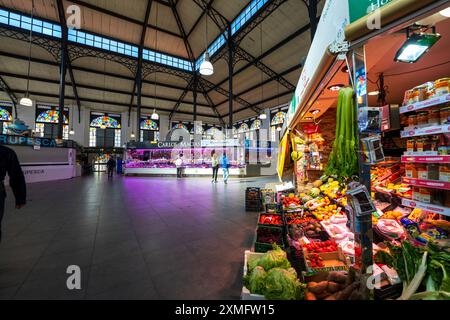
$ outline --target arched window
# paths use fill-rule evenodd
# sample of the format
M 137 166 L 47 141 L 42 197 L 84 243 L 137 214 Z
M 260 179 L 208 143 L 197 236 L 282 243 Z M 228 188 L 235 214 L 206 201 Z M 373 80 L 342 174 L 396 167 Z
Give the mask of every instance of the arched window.
M 121 147 L 121 132 L 120 115 L 104 114 L 91 112 L 91 116 L 90 126 L 89 145 L 91 147 L 101 147 L 105 148 L 112 147 Z
M 270 130 L 271 134 L 271 139 L 272 141 L 276 141 L 277 129 L 278 127 L 282 127 L 285 121 L 286 117 L 286 112 L 282 111 L 277 111 L 272 117 Z
M 253 130 L 258 130 L 260 129 L 262 125 L 261 120 L 257 119 L 253 121 L 250 129 Z
M 111 128 L 116 129 L 120 129 L 121 127 L 120 123 L 115 119 L 108 116 L 100 116 L 102 117 L 98 117 L 91 121 L 90 127 L 91 126 L 92 127 L 104 129 Z
M 172 129 L 184 129 L 189 132 L 189 131 L 186 125 L 182 123 L 177 123 L 179 124 L 174 125 Z
M 286 113 L 282 111 L 278 111 L 273 117 L 271 122 L 271 126 L 283 125 L 286 118 Z
M 56 107 L 44 106 L 37 106 L 35 132 L 36 136 L 48 138 L 52 139 L 58 137 L 59 111 Z M 63 118 L 63 139 L 68 140 L 69 138 L 69 121 L 67 116 L 69 113 L 69 109 L 64 107 Z
M 0 107 L 0 133 L 5 134 L 7 134 L 7 128 L 8 126 L 13 120 L 11 113 L 11 107 Z
M 141 138 L 140 136 L 141 141 L 155 141 L 159 140 L 159 125 L 157 121 L 150 119 L 142 119 L 140 127 L 141 129 Z
M 247 133 L 249 131 L 249 127 L 247 123 L 242 123 L 239 128 L 238 131 L 238 133 Z
M 217 136 L 215 135 L 221 134 L 222 132 L 219 128 L 215 127 L 211 127 L 204 133 L 205 139 L 212 140 Z

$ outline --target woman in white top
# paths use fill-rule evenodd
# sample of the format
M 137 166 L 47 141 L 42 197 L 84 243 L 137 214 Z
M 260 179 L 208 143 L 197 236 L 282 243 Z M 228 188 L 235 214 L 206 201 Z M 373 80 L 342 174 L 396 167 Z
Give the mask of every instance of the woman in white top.
M 212 154 L 212 164 L 213 174 L 212 181 L 213 183 L 217 183 L 217 179 L 219 166 L 219 160 L 217 155 L 215 151 L 216 150 L 213 150 L 211 156 Z
M 180 154 L 179 156 L 178 154 L 178 157 L 176 161 L 175 160 L 175 164 L 177 169 L 177 178 L 181 178 L 182 176 L 182 169 L 183 161 Z

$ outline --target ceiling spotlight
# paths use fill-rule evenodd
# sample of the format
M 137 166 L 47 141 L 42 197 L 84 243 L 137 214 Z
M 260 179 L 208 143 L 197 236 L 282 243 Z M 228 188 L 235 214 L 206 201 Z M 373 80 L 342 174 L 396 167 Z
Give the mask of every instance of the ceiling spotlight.
M 263 113 L 259 115 L 259 119 L 263 120 L 267 119 L 267 115 L 264 113 Z
M 342 88 L 346 86 L 342 84 L 337 84 L 333 85 L 327 88 L 331 91 L 335 91 L 334 92 L 338 91 Z
M 408 28 L 407 33 L 407 40 L 398 51 L 396 55 L 394 60 L 397 62 L 414 63 L 418 61 L 430 48 L 440 40 L 441 36 L 435 32 L 435 27 L 433 27 L 433 33 L 413 33 L 411 36 Z
M 450 18 L 450 7 L 449 7 L 445 9 L 440 11 L 440 14 L 443 16 Z
M 135 135 L 133 131 L 130 136 L 131 138 L 135 138 Z
M 72 127 L 69 132 L 69 135 L 74 135 L 75 133 Z
M 368 95 L 371 96 L 377 96 L 381 93 L 378 91 L 371 91 L 373 92 L 369 92 Z
M 310 113 L 313 115 L 319 114 L 320 112 L 320 110 L 318 109 L 314 109 L 316 110 L 312 110 Z
M 281 126 L 278 126 L 276 130 L 279 132 L 283 129 L 282 128 Z
M 204 59 L 205 60 L 201 63 L 199 71 L 201 75 L 208 76 L 213 75 L 214 73 L 214 69 L 212 64 L 209 59 L 209 53 L 207 52 L 205 52 Z

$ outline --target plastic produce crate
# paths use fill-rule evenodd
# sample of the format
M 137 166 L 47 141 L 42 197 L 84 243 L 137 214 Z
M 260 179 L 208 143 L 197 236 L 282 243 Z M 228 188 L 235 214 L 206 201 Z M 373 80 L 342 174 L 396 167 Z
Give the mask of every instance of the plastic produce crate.
M 247 274 L 248 270 L 248 262 L 252 259 L 256 259 L 262 256 L 262 253 L 252 252 L 248 250 L 246 250 L 244 256 L 244 265 L 243 272 L 244 278 Z M 266 298 L 262 295 L 253 294 L 244 286 L 243 286 L 241 294 L 241 300 L 266 300 Z

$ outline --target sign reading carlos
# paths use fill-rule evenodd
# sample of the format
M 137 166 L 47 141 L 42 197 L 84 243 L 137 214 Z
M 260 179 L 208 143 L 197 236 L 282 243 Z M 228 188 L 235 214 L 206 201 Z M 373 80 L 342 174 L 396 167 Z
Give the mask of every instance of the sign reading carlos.
M 33 146 L 46 147 L 57 147 L 57 143 L 54 139 L 40 138 L 31 138 L 22 136 L 18 136 L 6 135 L 1 134 L 0 137 L 0 144 L 7 145 L 28 146 L 35 147 Z

